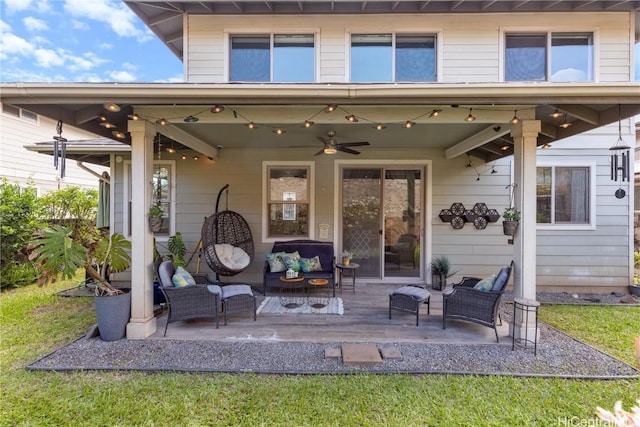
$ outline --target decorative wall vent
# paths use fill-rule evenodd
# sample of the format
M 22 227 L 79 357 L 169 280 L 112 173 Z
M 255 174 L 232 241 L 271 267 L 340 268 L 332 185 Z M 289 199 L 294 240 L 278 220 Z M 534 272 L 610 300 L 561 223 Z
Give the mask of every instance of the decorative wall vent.
M 476 203 L 471 210 L 466 209 L 462 203 L 453 203 L 450 208 L 441 210 L 439 217 L 443 222 L 449 222 L 454 229 L 462 229 L 467 222 L 473 223 L 474 227 L 477 229 L 485 229 L 488 223 L 496 222 L 500 217 L 500 215 L 496 209 L 489 209 L 485 203 Z

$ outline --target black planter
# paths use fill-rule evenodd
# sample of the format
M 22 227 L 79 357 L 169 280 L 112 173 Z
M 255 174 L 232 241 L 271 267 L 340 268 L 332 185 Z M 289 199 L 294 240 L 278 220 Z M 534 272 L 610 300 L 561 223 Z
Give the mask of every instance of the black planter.
M 504 220 L 503 223 L 503 231 L 504 235 L 513 236 L 516 234 L 518 228 L 519 222 L 520 221 L 510 221 Z
M 636 296 L 640 297 L 640 286 L 635 286 L 629 285 L 628 287 L 630 294 Z
M 98 296 L 94 297 L 98 327 L 101 339 L 104 341 L 115 341 L 124 338 L 126 334 L 126 327 L 130 319 L 131 307 L 131 293 L 127 290 L 124 294 L 109 296 Z
M 432 289 L 435 290 L 444 290 L 446 287 L 446 278 L 444 275 L 438 274 L 432 274 Z

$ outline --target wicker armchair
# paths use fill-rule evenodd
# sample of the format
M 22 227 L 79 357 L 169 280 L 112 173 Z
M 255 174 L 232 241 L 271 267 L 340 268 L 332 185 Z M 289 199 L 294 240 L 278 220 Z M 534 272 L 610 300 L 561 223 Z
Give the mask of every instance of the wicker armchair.
M 492 328 L 493 328 L 498 342 L 497 322 L 499 319 L 498 307 L 514 265 L 513 260 L 510 265 L 502 268 L 496 277 L 491 291 L 483 291 L 473 288 L 481 279 L 468 277 L 464 277 L 460 283 L 454 285 L 452 290 L 443 294 L 443 329 L 446 329 L 446 319 L 456 319 L 468 321 Z
M 213 318 L 216 322 L 216 328 L 219 328 L 219 306 L 222 293 L 221 289 L 218 285 L 208 284 L 204 275 L 194 277 L 199 284 L 177 288 L 173 286 L 172 278 L 175 272 L 174 264 L 170 261 L 163 261 L 158 268 L 158 275 L 161 285 L 161 290 L 165 296 L 168 307 L 168 317 L 164 333 L 165 336 L 169 324 L 174 322 L 199 318 Z

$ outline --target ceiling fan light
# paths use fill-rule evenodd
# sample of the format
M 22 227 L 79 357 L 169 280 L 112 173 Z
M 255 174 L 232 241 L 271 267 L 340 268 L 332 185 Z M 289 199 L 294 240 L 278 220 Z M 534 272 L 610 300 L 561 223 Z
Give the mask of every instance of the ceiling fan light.
M 210 110 L 211 113 L 215 114 L 223 112 L 225 109 L 226 108 L 222 105 L 214 105 Z
M 119 112 L 121 109 L 119 105 L 114 103 L 104 103 L 103 105 L 104 109 L 110 112 Z
M 327 146 L 329 147 L 325 147 L 323 151 L 325 153 L 323 154 L 328 154 L 330 155 L 335 154 L 337 153 L 337 149 L 335 147 Z

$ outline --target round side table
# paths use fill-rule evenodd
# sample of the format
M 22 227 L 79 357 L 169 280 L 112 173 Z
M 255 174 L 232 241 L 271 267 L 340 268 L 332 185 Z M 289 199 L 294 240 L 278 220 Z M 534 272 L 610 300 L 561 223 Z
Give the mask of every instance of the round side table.
M 516 346 L 527 348 L 529 344 L 533 344 L 534 356 L 537 355 L 538 320 L 538 311 L 540 304 L 538 301 L 524 298 L 514 298 L 514 312 L 513 316 L 514 322 L 514 327 L 512 345 L 512 350 L 514 350 Z M 524 336 L 516 338 L 515 324 L 518 314 L 523 318 Z M 530 315 L 532 315 L 535 326 L 533 337 L 529 338 L 529 331 Z

